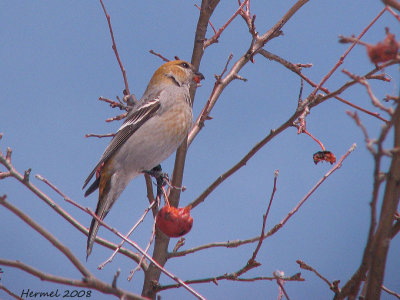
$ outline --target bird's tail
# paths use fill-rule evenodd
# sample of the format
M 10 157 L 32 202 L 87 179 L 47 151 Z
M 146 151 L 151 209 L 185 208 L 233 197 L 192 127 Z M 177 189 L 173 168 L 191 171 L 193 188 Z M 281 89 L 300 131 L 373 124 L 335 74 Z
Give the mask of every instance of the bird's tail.
M 102 183 L 103 178 L 101 178 L 99 193 L 99 197 L 95 213 L 101 221 L 106 217 L 106 216 L 117 199 L 125 188 L 128 183 L 123 180 L 118 180 L 116 177 L 116 173 L 109 178 L 109 179 L 105 181 L 104 186 Z M 100 225 L 99 221 L 95 218 L 93 218 L 91 224 L 89 231 L 87 243 L 87 260 L 91 253 Z
M 111 207 L 114 201 L 116 201 L 111 198 L 110 188 L 106 186 L 104 190 L 99 192 L 99 197 L 95 213 L 101 221 L 102 220 L 103 220 L 107 214 Z M 100 224 L 98 220 L 94 217 L 91 222 L 87 243 L 87 255 L 86 259 L 88 259 L 89 255 L 91 254 L 94 242 L 95 241 Z
M 91 222 L 87 243 L 87 254 L 86 259 L 87 261 L 90 254 L 91 254 L 94 242 L 97 235 L 98 230 L 100 225 L 98 221 L 94 218 L 93 218 Z

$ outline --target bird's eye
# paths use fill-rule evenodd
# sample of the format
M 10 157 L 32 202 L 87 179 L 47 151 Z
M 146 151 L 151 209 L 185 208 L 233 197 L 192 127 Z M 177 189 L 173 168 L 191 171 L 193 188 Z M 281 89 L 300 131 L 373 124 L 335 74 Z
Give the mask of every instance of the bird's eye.
M 183 68 L 187 68 L 185 69 L 189 68 L 189 67 L 188 63 L 185 62 L 181 64 Z

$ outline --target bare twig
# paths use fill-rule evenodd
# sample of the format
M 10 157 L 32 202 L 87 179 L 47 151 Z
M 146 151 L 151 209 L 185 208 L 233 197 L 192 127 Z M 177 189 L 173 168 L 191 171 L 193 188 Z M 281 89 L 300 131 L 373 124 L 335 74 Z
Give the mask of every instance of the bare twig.
M 328 284 L 331 290 L 335 292 L 335 293 L 340 292 L 338 286 L 338 281 L 335 281 L 335 283 L 330 282 L 327 278 L 322 275 L 315 269 L 307 264 L 303 261 L 299 260 L 295 261 L 298 263 L 301 269 L 304 269 L 310 271 L 314 273 L 321 279 Z
M 277 169 L 274 173 L 274 178 L 273 187 L 268 206 L 266 212 L 263 216 L 263 219 L 261 232 L 260 237 L 256 246 L 255 250 L 254 250 L 252 255 L 245 265 L 240 269 L 233 274 L 237 277 L 238 277 L 242 275 L 252 269 L 257 267 L 261 265 L 260 263 L 255 260 L 264 240 L 263 236 L 264 237 L 266 222 L 272 203 L 276 190 L 277 179 L 278 177 L 279 172 Z
M 113 278 L 112 285 L 115 289 L 117 285 L 117 281 L 121 271 L 119 270 L 121 269 L 118 269 L 115 274 Z
M 398 219 L 394 224 L 391 231 L 391 238 L 393 239 L 400 231 L 400 220 Z
M 286 299 L 289 300 L 291 300 L 290 299 L 286 291 L 283 286 L 285 282 L 281 277 L 283 277 L 283 272 L 279 271 L 275 271 L 274 274 L 276 277 L 277 275 L 276 281 L 279 287 L 280 294 L 278 299 L 281 299 L 281 294 L 285 295 Z
M 400 299 L 400 294 L 395 292 L 391 290 L 390 290 L 384 286 L 382 284 L 382 290 L 391 295 L 397 298 L 398 299 Z
M 387 102 L 389 101 L 400 102 L 400 97 L 398 96 L 388 95 L 387 94 L 383 100 Z
M 361 39 L 364 35 L 372 26 L 382 15 L 386 10 L 386 6 L 382 11 L 380 11 L 376 17 L 366 26 L 362 32 L 358 35 L 357 40 L 355 40 L 340 58 L 338 62 L 335 65 L 323 78 L 317 86 L 310 95 L 308 99 L 313 99 L 317 93 L 318 91 L 338 68 L 343 62 L 346 57 L 355 46 L 357 43 L 357 41 Z
M 388 10 L 397 20 L 398 21 L 400 22 L 400 15 L 393 11 L 394 10 L 390 7 L 388 7 Z M 388 0 L 393 2 L 396 1 L 398 4 L 399 2 L 397 0 Z M 397 7 L 395 8 L 398 10 L 399 10 L 398 7 L 399 9 L 400 5 L 399 3 Z
M 361 129 L 363 133 L 367 149 L 374 155 L 376 154 L 376 150 L 373 147 L 373 145 L 375 141 L 370 139 L 368 132 L 366 128 L 363 124 L 359 118 L 357 113 L 355 112 L 353 113 L 349 111 L 346 111 L 347 115 L 349 115 L 356 123 Z
M 100 0 L 100 2 L 107 20 L 111 37 L 112 41 L 112 48 L 114 52 L 116 57 L 122 73 L 125 86 L 125 90 L 124 94 L 126 95 L 130 95 L 130 93 L 125 68 L 124 68 L 120 58 L 118 52 L 116 45 L 112 28 L 110 19 L 110 15 L 107 12 L 102 0 Z
M 263 238 L 265 231 L 266 221 L 268 217 L 274 196 L 277 189 L 276 187 L 277 183 L 277 179 L 279 174 L 279 170 L 275 170 L 274 174 L 274 178 L 273 187 L 269 202 L 266 213 L 264 214 L 263 219 L 262 228 L 260 236 L 260 238 L 251 258 L 248 261 L 247 265 L 250 265 L 255 262 L 256 257 L 261 247 L 262 243 L 264 239 Z
M 304 133 L 309 136 L 316 142 L 317 142 L 322 149 L 322 151 L 325 151 L 325 148 L 321 141 L 316 138 L 304 128 L 301 131 L 301 133 Z
M 116 107 L 119 108 L 121 110 L 127 110 L 129 109 L 127 105 L 124 105 L 121 101 L 117 102 L 107 98 L 103 97 L 99 97 L 99 101 L 102 101 L 107 103 L 111 106 L 109 107 L 116 108 Z
M 49 206 L 57 213 L 71 224 L 81 232 L 86 235 L 88 235 L 88 229 L 81 224 L 73 217 L 67 212 L 57 204 L 48 196 L 42 191 L 29 181 L 24 183 L 23 177 L 14 167 L 11 162 L 12 149 L 8 147 L 7 150 L 6 155 L 3 154 L 0 148 L 0 162 L 9 172 L 0 172 L 0 179 L 7 177 L 13 177 L 24 185 L 39 198 L 45 202 Z M 96 238 L 96 242 L 108 248 L 112 249 L 116 249 L 117 245 L 101 238 Z M 121 253 L 128 257 L 138 262 L 141 259 L 138 255 L 126 249 L 121 249 Z M 40 179 L 41 175 L 38 175 L 37 179 Z M 147 268 L 147 266 L 143 266 L 141 267 Z
M 349 149 L 337 162 L 310 190 L 298 203 L 288 214 L 285 218 L 284 218 L 270 230 L 264 234 L 263 240 L 264 239 L 274 234 L 280 230 L 287 222 L 300 208 L 305 202 L 314 192 L 330 175 L 341 167 L 343 162 L 350 154 L 355 148 L 357 144 L 353 144 Z M 196 247 L 182 251 L 174 253 L 169 253 L 169 257 L 177 257 L 182 256 L 199 251 L 205 249 L 216 247 L 223 247 L 232 248 L 251 243 L 258 242 L 261 236 L 259 236 L 244 240 L 237 240 L 225 242 L 217 242 L 204 245 Z
M 221 80 L 221 84 L 215 89 L 213 97 L 210 101 L 211 104 L 210 109 L 211 110 L 217 99 L 228 84 L 237 78 L 236 76 L 246 63 L 251 60 L 254 54 L 269 40 L 277 35 L 286 23 L 308 0 L 298 0 L 287 12 L 266 34 L 255 43 L 252 42 L 249 49 L 233 66 L 227 75 Z M 196 31 L 195 41 L 192 59 L 192 63 L 197 69 L 200 64 L 200 61 L 204 51 L 203 46 L 202 48 L 209 19 L 219 1 L 215 0 L 213 1 L 203 1 L 201 7 L 199 19 Z M 188 143 L 186 139 L 183 144 L 178 148 L 175 159 L 174 171 L 172 178 L 172 182 L 174 186 L 182 186 L 183 174 Z M 169 239 L 164 236 L 157 234 L 154 249 L 153 257 L 162 265 L 166 263 Z M 160 275 L 159 271 L 154 268 L 150 271 L 146 272 L 144 285 L 142 294 L 151 297 L 155 297 L 155 290 L 151 283 L 158 279 Z M 180 191 L 173 189 L 170 194 L 170 201 L 176 206 L 179 201 Z M 194 99 L 195 90 L 191 90 L 191 99 Z M 198 132 L 191 137 L 194 138 Z M 264 145 L 260 144 L 260 148 Z M 287 127 L 291 124 L 287 124 Z M 242 166 L 239 164 L 239 168 Z
M 103 226 L 116 235 L 121 238 L 126 242 L 133 246 L 137 250 L 151 262 L 155 266 L 162 272 L 173 280 L 177 282 L 197 298 L 200 299 L 206 299 L 202 295 L 197 292 L 192 288 L 186 284 L 180 279 L 176 276 L 164 268 L 148 254 L 135 242 L 129 239 L 115 229 L 110 226 L 98 217 L 94 212 L 87 208 L 86 209 L 79 205 L 80 204 L 75 203 L 75 205 L 91 215 L 93 217 Z
M 150 256 L 133 241 L 129 239 L 115 229 L 111 227 L 102 220 L 92 211 L 88 208 L 85 208 L 79 204 L 75 202 L 65 195 L 53 185 L 46 180 L 41 179 L 54 189 L 59 194 L 64 197 L 64 200 L 85 212 L 89 214 L 93 217 L 103 226 L 131 245 L 149 260 L 156 266 L 165 274 L 172 279 L 183 285 L 182 286 L 186 289 L 191 293 L 200 299 L 205 299 L 201 295 L 185 284 L 177 277 L 165 269 L 160 265 Z M 140 257 L 139 262 L 141 263 L 145 262 Z
M 124 113 L 120 115 L 117 115 L 117 116 L 106 119 L 106 122 L 109 122 L 121 120 L 125 118 L 126 118 L 126 117 L 128 114 L 128 112 Z
M 149 210 L 153 208 L 156 203 L 154 200 L 150 205 L 145 211 L 136 223 L 129 231 L 126 235 L 128 238 L 139 225 L 141 223 L 142 223 Z M 113 259 L 123 245 L 125 241 L 123 239 L 118 245 L 118 246 L 110 257 L 104 262 L 98 266 L 99 271 L 100 270 L 103 269 L 106 264 L 112 262 Z M 143 261 L 143 259 L 142 258 L 139 262 L 138 266 L 140 267 Z
M 382 128 L 380 135 L 376 142 L 377 147 L 377 151 L 374 152 L 374 157 L 375 165 L 373 175 L 374 180 L 373 184 L 372 199 L 370 204 L 371 208 L 370 220 L 370 224 L 367 241 L 360 266 L 353 275 L 342 288 L 340 293 L 335 295 L 335 300 L 342 299 L 346 297 L 356 297 L 360 288 L 361 283 L 365 280 L 367 272 L 370 268 L 371 260 L 371 256 L 376 257 L 376 253 L 372 254 L 372 246 L 373 247 L 375 231 L 377 223 L 377 204 L 380 187 L 382 183 L 381 168 L 381 159 L 385 152 L 382 145 L 384 140 L 385 140 L 392 125 L 397 123 L 393 121 L 394 117 L 393 117 L 390 123 L 385 124 Z M 387 236 L 390 236 L 394 211 L 392 216 L 388 215 L 386 221 L 390 222 L 390 228 L 385 228 Z M 385 255 L 381 254 L 379 255 L 384 255 L 379 259 L 381 263 L 385 261 Z M 381 280 L 376 275 L 374 286 Z M 375 293 L 380 293 L 380 290 L 378 291 L 374 288 Z M 396 110 L 400 110 L 398 106 Z M 385 210 L 385 214 L 389 213 Z M 389 243 L 384 242 L 385 245 Z
M 215 35 L 216 33 L 217 35 L 217 32 L 211 21 L 209 20 L 208 22 L 212 29 L 213 29 Z M 196 4 L 193 5 L 201 11 L 201 7 L 200 7 Z
M 148 253 L 150 247 L 153 241 L 155 236 L 156 226 L 156 220 L 154 219 L 151 236 L 147 246 L 146 245 L 145 252 Z M 130 274 L 128 277 L 128 281 L 132 281 L 130 280 L 132 279 L 134 274 L 141 269 L 141 263 L 145 258 L 145 256 L 143 255 L 140 262 L 135 268 L 136 269 L 131 270 Z
M 241 69 L 250 61 L 255 54 L 259 52 L 264 45 L 278 33 L 281 29 L 300 8 L 308 2 L 308 0 L 300 0 L 295 3 L 281 19 L 269 30 L 265 34 L 260 37 L 257 37 L 251 44 L 249 48 L 243 56 L 238 59 L 238 60 L 232 67 L 225 77 L 220 79 L 215 85 L 210 97 L 208 101 L 207 108 L 208 113 L 206 114 L 207 116 L 216 103 L 219 97 L 223 91 L 233 80 L 238 79 L 238 74 Z M 198 134 L 202 127 L 200 126 L 195 126 L 192 130 L 189 135 L 189 145 L 195 137 Z
M 346 36 L 339 35 L 339 43 L 354 43 L 365 46 L 369 46 L 370 44 L 367 43 L 362 41 L 357 38 L 353 37 L 355 36 L 350 37 L 346 37 Z
M 193 51 L 191 61 L 195 68 L 198 69 L 204 52 L 203 44 L 207 30 L 209 20 L 214 10 L 218 4 L 220 0 L 211 0 L 209 1 L 202 1 L 200 13 L 195 34 Z M 185 163 L 187 148 L 187 140 L 186 138 L 177 150 L 175 157 L 174 169 L 171 182 L 173 186 L 182 186 L 183 178 L 183 174 Z M 154 287 L 154 282 L 158 282 L 161 274 L 160 270 L 154 265 L 150 265 L 149 269 L 145 273 L 145 277 L 142 291 L 142 295 L 151 298 L 155 298 L 157 290 Z M 168 250 L 169 238 L 157 230 L 156 232 L 153 255 L 154 260 L 158 262 L 162 266 L 166 263 Z M 176 189 L 172 189 L 169 196 L 174 205 L 178 205 L 181 191 Z M 190 98 L 194 103 L 196 88 L 194 85 L 190 90 Z
M 363 77 L 357 76 L 353 74 L 346 70 L 342 70 L 342 72 L 350 77 L 357 82 L 366 87 L 368 94 L 369 95 L 373 105 L 378 108 L 384 111 L 390 115 L 394 114 L 393 113 L 393 109 L 389 107 L 385 107 L 376 97 L 373 92 L 370 85 L 366 79 L 367 78 Z
M 183 245 L 184 247 L 185 242 L 185 238 L 183 237 L 181 237 L 177 242 L 175 246 L 174 247 L 172 252 L 177 252 Z
M 77 257 L 73 255 L 71 251 L 46 230 L 27 215 L 20 210 L 16 207 L 6 201 L 5 197 L 0 197 L 0 204 L 12 212 L 27 224 L 40 234 L 58 249 L 75 267 L 84 277 L 90 277 L 93 275 L 89 271 L 77 258 Z
M 114 137 L 115 135 L 115 133 L 111 133 L 107 134 L 86 134 L 85 136 L 86 138 L 91 137 L 103 138 L 104 137 Z
M 207 39 L 204 43 L 204 49 L 214 43 L 217 43 L 220 36 L 225 29 L 236 17 L 247 3 L 250 0 L 245 0 L 239 7 L 236 11 L 221 28 L 216 32 L 214 27 L 212 25 L 210 21 L 210 23 L 215 33 L 215 35 L 209 39 Z
M 256 40 L 260 38 L 259 37 L 257 30 L 256 32 L 255 23 L 256 14 L 252 16 L 250 10 L 250 1 L 246 3 L 246 8 L 240 10 L 240 14 L 246 23 L 248 27 L 249 31 L 252 36 L 252 46 Z M 254 63 L 254 61 L 253 57 L 251 57 L 250 61 Z M 240 5 L 240 0 L 238 0 L 238 1 Z
M 386 5 L 388 5 L 400 11 L 400 2 L 397 0 L 382 0 L 382 2 Z
M 352 103 L 338 96 L 348 88 L 358 82 L 354 80 L 347 83 L 337 90 L 331 93 L 326 87 L 320 87 L 320 90 L 327 94 L 319 100 L 319 103 L 333 97 L 334 98 L 352 107 L 364 112 L 381 120 L 385 122 L 389 121 L 381 117 L 379 113 L 372 112 L 367 110 Z M 268 59 L 273 60 L 281 64 L 290 70 L 298 75 L 312 87 L 317 87 L 317 84 L 310 79 L 301 72 L 301 69 L 297 65 L 290 62 L 276 55 L 269 52 L 264 49 L 260 49 L 259 53 Z M 370 80 L 374 73 L 381 69 L 382 67 L 377 68 L 363 76 L 366 78 Z M 394 64 L 394 62 L 388 62 L 385 66 L 386 67 L 390 65 Z M 310 106 L 315 106 L 312 102 Z
M 46 184 L 62 197 L 64 200 L 74 205 L 75 206 L 77 206 L 77 204 L 53 184 L 48 180 L 42 176 L 38 174 L 35 177 L 40 180 Z M 113 244 L 115 247 L 112 248 L 113 250 L 118 251 L 121 253 L 123 253 L 127 251 L 126 249 L 121 249 L 121 247 L 122 246 Z M 137 254 L 133 254 L 135 255 L 134 258 L 135 261 L 139 263 L 140 259 Z M 103 240 L 99 238 L 98 241 L 96 238 L 96 242 L 100 244 L 102 244 L 101 241 L 103 241 Z M 143 268 L 147 268 L 148 267 L 147 265 L 143 265 Z M 85 232 L 87 236 L 88 232 L 88 231 L 85 227 L 86 232 Z
M 219 281 L 226 280 L 240 282 L 244 282 L 267 281 L 273 281 L 279 279 L 286 281 L 292 281 L 301 282 L 305 279 L 301 277 L 301 273 L 297 273 L 292 276 L 288 276 L 282 277 L 274 275 L 272 276 L 261 276 L 248 278 L 244 278 L 236 276 L 236 273 L 228 273 L 214 277 L 210 277 L 204 278 L 184 281 L 188 284 L 213 283 L 217 285 Z M 157 290 L 160 291 L 165 290 L 173 288 L 179 288 L 180 286 L 176 284 L 169 285 L 159 286 L 158 285 Z
M 386 178 L 386 182 L 382 205 L 380 212 L 379 222 L 374 236 L 370 255 L 371 259 L 371 263 L 368 277 L 366 282 L 367 286 L 366 300 L 375 299 L 379 299 L 381 294 L 381 287 L 383 283 L 383 279 L 385 270 L 387 255 L 391 239 L 392 224 L 400 201 L 400 153 L 395 153 L 392 158 L 390 167 Z M 394 148 L 400 148 L 400 106 L 398 104 L 391 120 L 394 128 Z M 381 147 L 383 140 L 377 145 Z M 379 152 L 383 152 L 381 148 Z
M 4 290 L 6 293 L 12 297 L 15 297 L 13 298 L 21 300 L 24 299 L 20 297 L 14 293 L 4 286 L 5 285 L 0 284 L 0 290 Z
M 393 109 L 390 107 L 386 107 L 377 99 L 372 90 L 370 85 L 365 78 L 361 78 L 360 81 L 360 83 L 366 87 L 368 94 L 370 97 L 373 105 L 377 107 L 391 115 L 393 114 Z
M 230 54 L 224 68 L 221 73 L 220 75 L 215 75 L 215 81 L 213 89 L 209 98 L 203 108 L 201 112 L 195 122 L 188 136 L 188 140 L 187 142 L 189 146 L 199 131 L 204 127 L 204 123 L 205 121 L 210 119 L 209 114 L 210 113 L 218 98 L 213 97 L 217 88 L 221 83 L 221 80 L 226 71 L 230 61 L 232 60 L 234 54 Z
M 149 50 L 150 53 L 160 58 L 165 62 L 169 62 L 169 60 L 159 53 L 158 53 L 151 49 L 152 50 Z
M 111 294 L 121 299 L 138 300 L 146 300 L 147 298 L 142 297 L 138 295 L 119 289 L 92 276 L 77 280 L 78 279 L 73 279 L 49 274 L 41 271 L 35 268 L 20 261 L 16 261 L 8 260 L 0 258 L 0 265 L 3 265 L 19 269 L 36 277 L 41 280 L 73 286 L 78 287 L 82 287 L 96 290 L 106 294 Z

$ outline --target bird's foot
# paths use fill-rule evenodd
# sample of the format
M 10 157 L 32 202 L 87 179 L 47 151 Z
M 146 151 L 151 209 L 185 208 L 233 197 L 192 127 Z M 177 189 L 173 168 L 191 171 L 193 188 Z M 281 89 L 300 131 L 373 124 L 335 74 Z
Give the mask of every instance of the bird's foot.
M 163 192 L 162 193 L 162 189 L 165 185 L 169 185 L 169 176 L 167 173 L 163 172 L 162 171 L 161 165 L 159 165 L 150 170 L 144 170 L 143 173 L 147 174 L 155 178 L 157 183 L 157 197 L 161 196 Z

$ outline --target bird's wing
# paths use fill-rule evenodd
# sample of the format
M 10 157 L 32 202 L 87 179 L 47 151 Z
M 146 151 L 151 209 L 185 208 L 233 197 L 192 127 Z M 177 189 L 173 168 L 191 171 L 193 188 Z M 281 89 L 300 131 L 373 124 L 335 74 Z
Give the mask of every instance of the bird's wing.
M 127 140 L 130 136 L 148 120 L 153 116 L 154 116 L 160 107 L 159 94 L 157 96 L 150 100 L 145 101 L 143 104 L 134 109 L 134 111 L 128 115 L 126 119 L 110 143 L 105 150 L 100 160 L 85 181 L 82 189 L 84 189 L 96 172 L 99 166 L 100 166 L 110 158 Z

